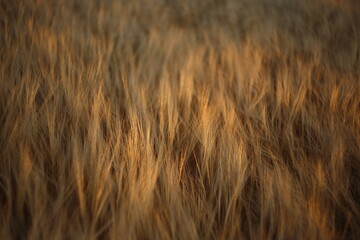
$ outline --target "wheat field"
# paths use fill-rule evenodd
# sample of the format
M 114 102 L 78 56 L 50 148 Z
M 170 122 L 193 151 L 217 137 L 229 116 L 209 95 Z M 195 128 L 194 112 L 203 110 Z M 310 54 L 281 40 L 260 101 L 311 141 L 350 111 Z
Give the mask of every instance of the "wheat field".
M 360 5 L 357 1 L 299 0 L 0 0 L 0 239 L 250 239 L 360 239 Z

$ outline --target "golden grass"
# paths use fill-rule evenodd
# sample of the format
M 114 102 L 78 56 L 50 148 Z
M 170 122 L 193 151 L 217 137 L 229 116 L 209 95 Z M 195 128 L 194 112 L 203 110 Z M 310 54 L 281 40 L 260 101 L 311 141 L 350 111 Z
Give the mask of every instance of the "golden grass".
M 0 239 L 360 239 L 360 8 L 356 1 L 296 0 L 172 0 L 91 1 L 85 0 L 0 0 Z

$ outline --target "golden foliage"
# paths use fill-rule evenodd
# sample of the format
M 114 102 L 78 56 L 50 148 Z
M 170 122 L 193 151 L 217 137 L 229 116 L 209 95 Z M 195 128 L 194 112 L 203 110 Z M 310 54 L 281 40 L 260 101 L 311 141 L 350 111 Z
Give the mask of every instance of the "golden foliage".
M 73 0 L 0 0 L 0 239 L 343 239 L 358 239 L 360 235 L 360 9 L 354 1 L 266 0 L 173 0 Z

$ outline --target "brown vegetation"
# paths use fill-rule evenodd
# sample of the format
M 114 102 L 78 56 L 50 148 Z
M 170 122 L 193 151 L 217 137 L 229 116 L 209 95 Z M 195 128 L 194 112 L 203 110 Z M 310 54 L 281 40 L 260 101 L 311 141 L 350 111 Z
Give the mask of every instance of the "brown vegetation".
M 360 9 L 356 1 L 294 0 L 103 0 L 0 0 L 0 239 L 360 239 Z

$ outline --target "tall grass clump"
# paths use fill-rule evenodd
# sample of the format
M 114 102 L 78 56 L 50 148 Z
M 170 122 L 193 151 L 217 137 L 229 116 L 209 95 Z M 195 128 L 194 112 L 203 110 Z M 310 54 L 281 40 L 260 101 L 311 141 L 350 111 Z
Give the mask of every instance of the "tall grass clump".
M 327 239 L 360 239 L 360 6 L 356 1 L 304 0 L 65 0 L 0 0 L 0 239 Z

